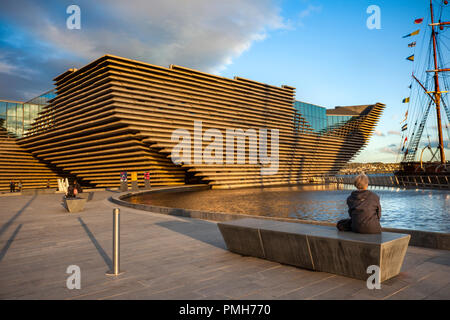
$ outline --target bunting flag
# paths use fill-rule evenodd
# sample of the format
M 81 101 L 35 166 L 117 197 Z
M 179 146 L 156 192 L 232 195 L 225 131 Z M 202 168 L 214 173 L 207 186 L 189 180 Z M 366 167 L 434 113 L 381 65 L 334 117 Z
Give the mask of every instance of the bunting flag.
M 403 99 L 402 103 L 409 103 L 410 101 L 410 97 Z
M 402 129 L 402 132 L 406 130 L 407 130 L 407 124 L 403 125 L 401 131 Z
M 404 36 L 402 37 L 405 38 L 412 36 L 417 35 L 418 35 L 420 31 L 420 29 L 417 30 L 411 33 Z
M 412 47 L 411 48 L 416 46 L 416 41 L 413 42 L 409 44 L 408 43 L 408 47 Z
M 403 151 L 404 150 L 407 139 L 407 137 L 405 137 L 405 139 L 403 143 L 402 150 Z
M 405 115 L 405 119 L 400 122 L 400 124 L 406 121 L 408 116 L 408 111 L 406 111 Z
M 418 18 L 420 19 L 417 19 L 413 22 L 416 24 L 421 24 L 422 23 L 424 19 L 422 18 Z
M 414 61 L 414 54 L 410 56 L 406 58 L 406 59 L 410 61 Z

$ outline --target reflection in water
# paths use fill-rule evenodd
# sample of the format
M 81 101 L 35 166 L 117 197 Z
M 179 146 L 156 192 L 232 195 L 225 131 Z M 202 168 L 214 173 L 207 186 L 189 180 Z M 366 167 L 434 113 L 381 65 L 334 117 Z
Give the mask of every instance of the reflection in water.
M 288 218 L 334 222 L 348 217 L 346 199 L 354 187 L 346 186 L 338 188 L 334 185 L 310 185 L 304 186 L 241 189 L 227 190 L 211 190 L 184 192 L 160 193 L 135 196 L 129 200 L 134 203 L 142 203 L 160 206 L 227 213 L 232 213 L 282 217 Z M 407 190 L 395 188 L 369 188 L 380 196 L 382 208 L 382 217 L 381 222 L 384 227 L 388 227 L 431 231 L 450 232 L 450 192 L 441 190 Z

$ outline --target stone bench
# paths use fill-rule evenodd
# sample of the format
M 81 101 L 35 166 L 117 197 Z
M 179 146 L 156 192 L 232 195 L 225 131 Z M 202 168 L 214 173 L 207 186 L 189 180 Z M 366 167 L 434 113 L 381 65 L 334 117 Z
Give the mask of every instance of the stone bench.
M 258 219 L 241 219 L 227 222 L 219 222 L 218 226 L 228 249 L 232 252 L 247 256 L 262 258 L 285 264 L 313 270 L 326 272 L 364 280 L 371 276 L 367 272 L 367 268 L 372 265 L 380 266 L 380 283 L 399 274 L 406 252 L 411 235 L 386 232 L 379 234 L 359 234 L 351 232 L 341 232 L 333 227 L 320 226 L 307 224 Z
M 64 203 L 66 208 L 69 212 L 70 213 L 74 213 L 83 211 L 86 203 L 87 201 L 87 199 L 83 198 L 64 198 Z

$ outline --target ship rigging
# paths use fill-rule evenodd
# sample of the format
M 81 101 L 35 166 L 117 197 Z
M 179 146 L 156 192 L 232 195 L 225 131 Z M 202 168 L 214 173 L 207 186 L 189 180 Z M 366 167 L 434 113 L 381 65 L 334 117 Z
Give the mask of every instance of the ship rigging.
M 449 147 L 450 133 L 450 111 L 448 102 L 450 66 L 450 40 L 448 31 L 450 26 L 450 21 L 443 21 L 444 15 L 449 8 L 447 0 L 437 2 L 430 0 L 430 14 L 425 24 L 428 28 L 424 28 L 423 39 L 421 46 L 417 46 L 418 41 L 413 41 L 407 45 L 415 51 L 406 59 L 413 63 L 412 81 L 410 87 L 410 96 L 402 101 L 408 106 L 405 115 L 405 119 L 401 122 L 402 137 L 400 154 L 402 158 L 401 163 L 401 170 L 396 173 L 400 175 L 411 174 L 418 174 L 437 173 L 446 175 L 450 173 L 449 163 L 446 159 L 445 149 Z M 414 37 L 420 34 L 421 28 L 403 37 L 404 38 Z M 423 157 L 426 150 L 430 150 L 428 163 L 424 164 Z M 413 21 L 419 25 L 425 21 L 424 17 Z M 420 154 L 419 160 L 415 158 Z

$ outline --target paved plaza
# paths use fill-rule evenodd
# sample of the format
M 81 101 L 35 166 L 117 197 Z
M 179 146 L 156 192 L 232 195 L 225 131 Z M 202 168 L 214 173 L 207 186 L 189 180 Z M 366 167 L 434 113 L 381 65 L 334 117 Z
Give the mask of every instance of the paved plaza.
M 244 257 L 228 252 L 215 222 L 170 216 L 121 207 L 121 268 L 126 271 L 118 277 L 109 277 L 104 274 L 112 265 L 112 209 L 116 206 L 107 199 L 115 193 L 108 191 L 90 192 L 84 212 L 68 214 L 62 204 L 62 194 L 48 194 L 24 196 L 0 196 L 0 299 L 450 299 L 450 252 L 409 246 L 400 275 L 383 283 L 380 290 L 368 290 L 365 282 L 331 274 L 305 270 L 251 257 Z M 67 269 L 72 264 L 81 268 L 81 289 L 70 290 L 66 287 Z

